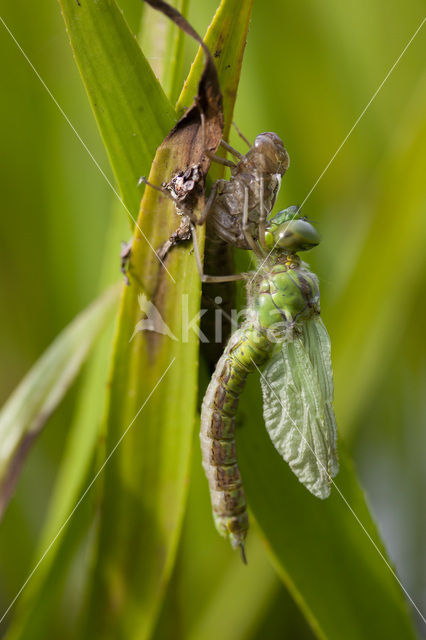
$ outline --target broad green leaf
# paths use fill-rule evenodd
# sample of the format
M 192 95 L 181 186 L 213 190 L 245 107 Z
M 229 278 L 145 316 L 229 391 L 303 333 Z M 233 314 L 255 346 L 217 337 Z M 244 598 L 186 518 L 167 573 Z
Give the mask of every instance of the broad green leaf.
M 236 435 L 243 481 L 249 505 L 266 540 L 271 558 L 279 574 L 319 637 L 340 640 L 343 636 L 351 640 L 384 637 L 397 640 L 414 637 L 403 593 L 392 573 L 387 556 L 353 469 L 346 456 L 342 442 L 339 443 L 340 469 L 328 499 L 322 501 L 312 496 L 298 481 L 274 449 L 263 425 L 258 380 L 251 380 L 246 394 L 246 414 L 242 429 Z
M 186 246 L 176 247 L 167 258 L 168 273 L 159 265 L 157 257 L 141 242 L 138 231 L 135 236 L 130 270 L 132 285 L 124 292 L 116 341 L 107 422 L 107 452 L 111 452 L 120 440 L 120 446 L 105 467 L 105 487 L 98 555 L 89 619 L 89 636 L 100 632 L 104 638 L 130 635 L 136 627 L 141 638 L 149 636 L 162 599 L 173 564 L 186 498 L 191 444 L 196 409 L 198 340 L 192 328 L 185 334 L 186 319 L 196 325 L 200 294 L 200 284 L 193 257 Z M 177 225 L 174 208 L 166 198 L 151 189 L 146 189 L 142 203 L 138 225 L 154 247 L 160 247 Z M 221 3 L 205 42 L 215 51 L 218 42 L 209 33 L 219 36 L 228 49 L 245 41 L 249 9 L 234 0 Z M 136 326 L 143 316 L 138 301 L 141 293 L 156 306 L 173 337 L 151 333 L 138 333 L 131 339 Z M 179 164 L 179 150 L 164 147 L 158 151 L 150 175 L 151 182 L 158 184 L 172 176 Z M 238 31 L 231 32 L 229 16 L 241 15 Z M 191 104 L 194 94 L 192 89 L 181 98 L 181 103 Z M 237 74 L 228 75 L 236 81 L 240 69 L 236 66 Z M 235 49 L 235 59 L 240 60 L 240 53 Z
M 135 40 L 114 0 L 60 0 L 63 13 L 74 54 L 116 178 L 123 201 L 132 216 L 136 216 L 140 200 L 137 184 L 140 176 L 148 174 L 156 149 L 176 121 L 174 110 Z
M 0 512 L 3 513 L 12 494 L 24 459 L 29 449 L 51 415 L 75 379 L 90 350 L 117 302 L 117 290 L 113 289 L 108 291 L 74 319 L 70 325 L 64 329 L 32 368 L 2 408 L 0 415 Z

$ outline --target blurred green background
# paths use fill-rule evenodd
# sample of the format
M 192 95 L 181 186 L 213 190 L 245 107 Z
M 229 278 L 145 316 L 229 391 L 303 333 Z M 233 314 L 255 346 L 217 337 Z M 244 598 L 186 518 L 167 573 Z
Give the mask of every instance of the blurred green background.
M 426 71 L 424 61 L 426 28 L 419 33 L 305 204 L 304 213 L 317 223 L 324 242 L 308 259 L 321 282 L 323 316 L 331 337 L 334 357 L 337 417 L 388 550 L 404 586 L 421 609 L 426 606 L 425 506 L 426 384 L 425 310 L 426 262 Z M 113 225 L 125 241 L 130 234 L 126 218 L 106 182 L 5 29 L 0 24 L 1 120 L 1 284 L 2 288 L 0 394 L 2 402 L 60 330 L 96 296 L 102 276 L 100 268 L 105 251 L 115 277 L 119 281 L 119 247 L 106 245 L 107 231 Z M 249 140 L 262 131 L 276 131 L 285 142 L 292 161 L 278 200 L 283 207 L 303 201 L 424 17 L 424 3 L 418 0 L 404 2 L 303 0 L 299 2 L 255 2 L 234 118 Z M 179 590 L 170 589 L 167 605 L 190 638 L 211 638 L 207 607 L 208 598 L 216 598 L 217 611 L 230 616 L 225 594 L 230 592 L 238 571 L 237 562 L 216 540 L 209 518 L 209 504 L 196 447 L 188 511 L 179 557 Z M 54 483 L 77 391 L 73 389 L 48 425 L 29 456 L 16 493 L 0 529 L 0 610 L 5 609 L 27 576 Z M 0 14 L 109 178 L 111 172 L 68 41 L 58 4 L 16 2 L 2 4 Z M 310 638 L 313 634 L 271 569 L 259 544 L 251 551 L 261 596 L 246 600 L 246 616 L 230 619 L 228 632 L 239 638 Z M 203 35 L 218 5 L 214 0 L 191 4 L 188 19 Z M 210 576 L 197 575 L 197 558 L 208 554 L 209 545 L 219 549 L 217 563 Z M 140 10 L 137 1 L 119 2 L 132 29 L 136 32 Z M 159 63 L 157 51 L 142 39 L 142 46 L 153 66 Z M 185 76 L 197 47 L 187 41 Z M 178 599 L 198 592 L 189 613 Z M 167 619 L 164 615 L 157 634 L 168 638 Z M 233 132 L 230 142 L 243 151 L 245 147 Z M 207 576 L 214 586 L 204 595 Z

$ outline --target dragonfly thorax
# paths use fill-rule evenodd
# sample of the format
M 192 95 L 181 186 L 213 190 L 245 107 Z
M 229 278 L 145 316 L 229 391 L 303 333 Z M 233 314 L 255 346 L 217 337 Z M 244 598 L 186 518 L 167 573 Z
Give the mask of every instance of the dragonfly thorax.
M 257 317 L 257 321 L 261 329 L 270 329 L 283 326 L 283 324 L 293 326 L 299 322 L 307 319 L 320 312 L 318 280 L 315 275 L 306 268 L 303 263 L 291 262 L 287 261 L 281 264 L 277 264 L 267 273 L 259 283 L 254 301 Z

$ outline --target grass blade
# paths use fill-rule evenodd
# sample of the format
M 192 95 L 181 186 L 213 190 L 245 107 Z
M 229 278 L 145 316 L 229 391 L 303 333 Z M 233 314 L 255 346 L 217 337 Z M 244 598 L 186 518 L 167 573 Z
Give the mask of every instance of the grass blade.
M 80 0 L 60 0 L 63 13 L 74 54 L 94 112 L 124 203 L 132 215 L 136 216 L 139 208 L 140 196 L 137 185 L 140 176 L 148 173 L 156 150 L 166 134 L 176 121 L 175 113 L 125 21 L 114 0 Z
M 189 460 L 197 399 L 198 339 L 190 328 L 188 336 L 183 333 L 186 318 L 190 321 L 197 316 L 200 297 L 200 284 L 193 257 L 186 247 L 176 247 L 168 258 L 167 268 L 176 282 L 172 282 L 166 272 L 160 269 L 157 259 L 136 234 L 130 273 L 139 278 L 124 293 L 117 336 L 107 423 L 107 450 L 111 452 L 142 406 L 143 409 L 105 469 L 105 490 L 98 557 L 90 616 L 88 636 L 100 633 L 105 638 L 131 634 L 136 627 L 141 639 L 150 635 L 172 568 L 185 504 L 189 470 Z M 154 247 L 159 247 L 177 225 L 174 209 L 164 197 L 151 189 L 147 189 L 142 202 L 138 224 Z M 239 29 L 232 33 L 228 27 L 230 14 L 246 16 L 250 11 L 235 0 L 222 2 L 205 42 L 212 48 L 216 43 L 209 33 L 224 34 L 230 48 L 244 40 L 249 20 L 241 20 Z M 141 316 L 138 301 L 138 292 L 143 292 L 155 305 L 172 333 L 177 339 L 155 334 L 139 334 L 129 343 L 135 327 Z M 164 147 L 157 155 L 149 179 L 158 185 L 180 167 L 178 150 Z M 181 98 L 181 104 L 193 102 L 192 82 L 188 82 L 189 89 Z M 197 66 L 190 71 L 198 80 L 199 74 Z M 240 59 L 241 53 L 236 51 L 235 58 Z M 245 30 L 243 39 L 240 35 L 240 29 Z M 227 104 L 228 113 L 232 108 Z
M 77 316 L 69 326 L 65 328 L 32 368 L 3 407 L 0 416 L 0 513 L 3 514 L 15 486 L 22 464 L 29 449 L 52 413 L 58 405 L 78 374 L 82 365 L 117 301 L 117 289 L 112 289 L 94 302 L 90 307 Z

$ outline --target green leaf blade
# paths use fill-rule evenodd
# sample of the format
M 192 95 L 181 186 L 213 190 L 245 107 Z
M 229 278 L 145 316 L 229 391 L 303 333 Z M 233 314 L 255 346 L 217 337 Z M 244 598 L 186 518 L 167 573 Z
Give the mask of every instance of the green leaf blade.
M 122 14 L 113 0 L 83 0 L 78 3 L 74 0 L 60 0 L 63 13 L 74 54 L 118 184 L 122 198 L 131 215 L 135 217 L 139 209 L 140 195 L 137 186 L 140 177 L 147 174 L 156 150 L 166 134 L 177 121 L 175 112 L 133 36 L 129 30 Z
M 414 638 L 413 631 L 402 592 L 390 568 L 390 564 L 352 467 L 344 451 L 343 444 L 339 442 L 340 470 L 334 481 L 331 496 L 322 502 L 309 494 L 279 457 L 265 431 L 261 414 L 258 381 L 252 380 L 249 384 L 246 409 L 250 415 L 237 439 L 241 470 L 249 506 L 267 542 L 270 555 L 277 571 L 319 637 L 338 640 L 343 634 L 352 640 L 380 637 L 395 638 Z
M 149 187 L 144 194 L 134 239 L 130 270 L 131 286 L 125 289 L 120 310 L 113 362 L 111 389 L 107 411 L 107 455 L 114 451 L 105 468 L 105 489 L 97 561 L 89 615 L 87 636 L 101 633 L 103 637 L 129 636 L 136 627 L 141 638 L 150 637 L 174 563 L 186 501 L 191 446 L 196 412 L 198 367 L 198 337 L 191 328 L 185 333 L 184 326 L 198 317 L 201 288 L 194 257 L 186 246 L 175 247 L 167 258 L 167 273 L 143 238 L 149 238 L 152 247 L 159 248 L 179 223 L 172 202 Z M 138 304 L 139 292 L 153 303 L 175 339 L 150 332 L 138 333 L 131 339 L 136 326 L 144 316 Z M 159 184 L 173 174 L 180 165 L 179 149 L 167 148 L 167 140 L 157 152 L 150 174 L 150 182 Z M 220 22 L 227 24 L 230 8 L 246 17 L 249 9 L 234 0 L 227 0 L 217 14 L 212 28 L 221 33 Z M 244 41 L 249 19 L 243 19 L 239 26 L 237 44 Z M 187 105 L 192 103 L 194 93 L 190 89 L 183 98 Z M 211 48 L 215 46 L 209 31 L 206 39 Z M 198 84 L 199 74 L 196 67 L 191 71 Z M 226 38 L 232 40 L 234 34 L 226 28 Z M 225 102 L 229 114 L 233 106 Z M 241 58 L 239 50 L 234 56 Z
M 108 291 L 81 313 L 64 329 L 32 368 L 3 407 L 0 416 L 0 512 L 3 513 L 13 491 L 24 458 L 30 447 L 76 377 L 89 352 L 117 301 L 117 290 L 113 289 Z

